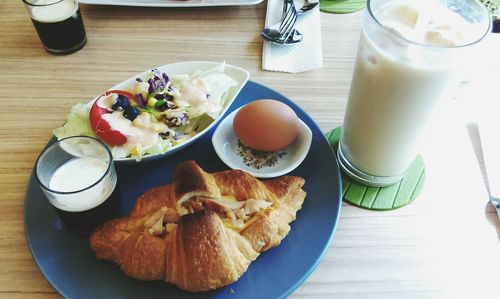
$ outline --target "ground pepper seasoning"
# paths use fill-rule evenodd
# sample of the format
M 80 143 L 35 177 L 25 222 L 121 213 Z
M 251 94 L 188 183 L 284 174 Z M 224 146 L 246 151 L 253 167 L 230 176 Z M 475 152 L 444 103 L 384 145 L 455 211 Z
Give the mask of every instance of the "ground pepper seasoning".
M 238 147 L 237 152 L 238 156 L 242 157 L 244 162 L 247 166 L 252 167 L 258 169 L 265 167 L 270 167 L 275 166 L 284 155 L 286 155 L 286 152 L 276 151 L 278 152 L 269 152 L 259 151 L 251 148 L 245 145 L 238 139 Z

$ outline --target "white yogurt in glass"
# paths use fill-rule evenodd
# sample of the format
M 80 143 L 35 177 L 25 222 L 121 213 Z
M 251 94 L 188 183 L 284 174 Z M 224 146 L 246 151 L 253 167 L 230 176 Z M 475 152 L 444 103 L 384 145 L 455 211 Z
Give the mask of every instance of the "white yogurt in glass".
M 107 199 L 111 194 L 114 188 L 106 179 L 102 179 L 105 175 L 109 166 L 105 161 L 91 157 L 84 157 L 80 158 L 75 158 L 68 161 L 61 165 L 53 174 L 49 184 L 49 188 L 54 191 L 67 193 L 74 192 L 70 194 L 62 194 L 54 199 L 54 205 L 59 208 L 66 211 L 83 211 L 91 209 L 99 205 Z
M 418 142 L 436 104 L 441 100 L 449 97 L 458 85 L 461 75 L 460 67 L 466 59 L 465 50 L 482 39 L 489 29 L 489 18 L 481 4 L 472 0 L 463 1 L 465 17 L 450 10 L 438 0 L 398 0 L 390 1 L 374 0 L 368 2 L 368 9 L 360 39 L 356 63 L 338 151 L 339 160 L 343 170 L 354 178 L 368 185 L 382 186 L 392 184 L 399 180 L 411 164 L 417 154 Z
M 88 211 L 100 205 L 112 195 L 117 183 L 117 177 L 110 150 L 104 143 L 92 137 L 75 136 L 58 141 L 46 149 L 39 157 L 36 164 L 36 175 L 42 190 L 52 205 L 58 209 L 68 212 L 79 212 Z

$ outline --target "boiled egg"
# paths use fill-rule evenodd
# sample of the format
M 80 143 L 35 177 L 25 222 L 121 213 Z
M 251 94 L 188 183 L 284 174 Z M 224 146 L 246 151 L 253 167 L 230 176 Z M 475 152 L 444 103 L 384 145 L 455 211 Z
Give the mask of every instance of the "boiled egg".
M 299 133 L 299 123 L 297 115 L 288 105 L 276 100 L 266 99 L 254 101 L 246 105 L 239 110 L 236 115 L 233 122 L 233 128 L 234 132 L 241 142 L 245 145 L 256 150 L 270 152 L 281 150 L 290 145 L 297 137 Z

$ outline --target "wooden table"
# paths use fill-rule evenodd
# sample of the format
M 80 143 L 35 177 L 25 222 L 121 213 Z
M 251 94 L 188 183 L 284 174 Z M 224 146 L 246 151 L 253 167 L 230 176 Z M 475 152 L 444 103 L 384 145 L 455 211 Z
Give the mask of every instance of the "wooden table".
M 321 14 L 324 61 L 324 68 L 300 74 L 288 74 L 262 71 L 262 40 L 259 34 L 264 24 L 266 3 L 243 7 L 163 9 L 80 5 L 89 41 L 82 50 L 68 56 L 54 56 L 44 51 L 21 1 L 0 1 L 0 91 L 3 107 L 0 119 L 0 245 L 0 297 L 57 297 L 56 293 L 43 277 L 32 259 L 24 234 L 23 203 L 28 180 L 38 155 L 51 136 L 52 129 L 62 124 L 71 106 L 89 99 L 118 82 L 150 67 L 186 60 L 226 61 L 249 70 L 251 79 L 266 85 L 293 99 L 315 119 L 323 131 L 328 131 L 342 123 L 363 12 L 345 15 Z M 474 296 L 478 298 L 498 297 L 496 275 L 500 269 L 499 221 L 489 205 L 478 161 L 482 159 L 474 124 L 463 125 L 470 110 L 460 100 L 443 103 L 422 150 L 427 169 L 427 178 L 422 195 L 409 206 L 391 212 L 372 212 L 344 204 L 334 240 L 321 264 L 292 297 L 331 298 L 433 298 Z

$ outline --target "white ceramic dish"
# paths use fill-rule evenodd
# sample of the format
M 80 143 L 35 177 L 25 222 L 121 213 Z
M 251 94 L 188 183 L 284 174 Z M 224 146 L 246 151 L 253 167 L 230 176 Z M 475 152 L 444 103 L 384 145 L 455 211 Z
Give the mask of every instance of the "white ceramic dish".
M 171 148 L 166 152 L 162 154 L 152 155 L 144 155 L 140 161 L 148 161 L 160 158 L 174 153 L 190 145 L 216 125 L 231 105 L 249 78 L 249 72 L 241 68 L 227 64 L 225 64 L 224 73 L 233 78 L 237 83 L 237 85 L 231 88 L 225 105 L 217 118 L 206 128 L 186 141 Z M 182 62 L 160 66 L 155 68 L 161 72 L 165 72 L 169 76 L 177 74 L 190 74 L 198 70 L 210 69 L 222 63 L 217 62 L 197 61 L 188 61 L 186 62 Z M 135 75 L 124 81 L 108 89 L 109 90 L 124 90 L 131 86 L 136 82 L 136 78 L 145 78 L 152 70 L 147 70 L 139 74 Z M 114 161 L 120 163 L 136 163 L 136 159 L 131 157 L 129 158 L 115 158 Z
M 83 4 L 102 5 L 129 6 L 154 7 L 200 7 L 223 6 L 237 6 L 254 5 L 259 3 L 264 0 L 81 0 L 78 2 Z
M 309 127 L 303 121 L 299 119 L 299 136 L 291 145 L 280 151 L 286 153 L 280 158 L 278 163 L 273 166 L 265 167 L 258 169 L 245 164 L 242 157 L 237 154 L 238 146 L 238 139 L 233 130 L 233 121 L 236 114 L 241 108 L 239 108 L 223 119 L 215 131 L 212 137 L 212 143 L 216 153 L 227 166 L 233 169 L 239 169 L 247 172 L 256 177 L 263 178 L 268 178 L 277 177 L 289 173 L 302 163 L 309 151 L 312 139 L 312 133 Z

